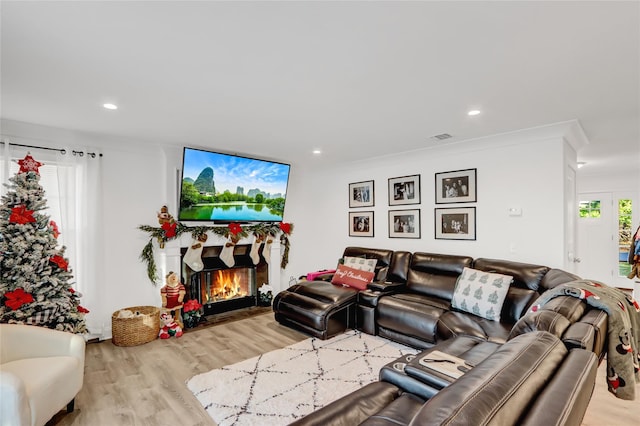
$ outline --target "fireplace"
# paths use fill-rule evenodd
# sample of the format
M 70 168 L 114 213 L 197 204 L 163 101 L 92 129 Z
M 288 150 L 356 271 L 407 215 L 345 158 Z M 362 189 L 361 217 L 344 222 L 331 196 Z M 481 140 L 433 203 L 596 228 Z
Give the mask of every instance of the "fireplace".
M 255 265 L 249 255 L 251 245 L 235 245 L 234 250 L 234 259 L 235 263 L 234 267 L 229 267 L 219 258 L 222 246 L 205 247 L 202 252 L 203 270 L 198 272 L 193 271 L 183 262 L 182 275 L 186 290 L 186 300 L 195 299 L 203 305 L 204 314 L 209 315 L 257 305 L 257 287 L 263 283 L 268 283 L 268 265 L 261 256 L 259 264 Z M 182 247 L 181 252 L 183 258 L 188 249 Z

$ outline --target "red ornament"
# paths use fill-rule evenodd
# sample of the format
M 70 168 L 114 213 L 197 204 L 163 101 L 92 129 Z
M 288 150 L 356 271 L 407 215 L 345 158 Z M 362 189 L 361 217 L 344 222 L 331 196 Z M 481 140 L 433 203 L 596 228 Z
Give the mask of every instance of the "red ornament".
M 75 292 L 75 290 L 74 289 L 70 287 L 69 290 L 70 293 L 74 294 Z
M 279 225 L 280 229 L 286 234 L 290 234 L 291 229 L 291 225 L 290 223 L 280 222 Z
M 5 305 L 13 310 L 17 310 L 24 304 L 30 303 L 34 301 L 32 294 L 26 293 L 23 288 L 18 288 L 14 291 L 5 293 L 6 300 Z
M 63 271 L 67 271 L 68 266 L 68 262 L 60 255 L 56 255 L 49 259 L 52 263 L 56 264 L 59 268 L 65 270 Z
M 39 175 L 39 167 L 44 164 L 37 161 L 29 154 L 27 154 L 24 159 L 18 161 L 20 168 L 19 173 L 34 172 Z
M 78 305 L 78 309 L 77 307 L 78 312 L 86 314 L 90 312 L 89 310 L 85 308 L 80 305 Z
M 176 231 L 177 223 L 172 223 L 164 222 L 161 227 L 165 232 L 165 237 L 168 238 L 172 238 L 176 236 Z
M 33 216 L 34 210 L 27 210 L 25 205 L 21 205 L 12 208 L 11 214 L 9 218 L 9 223 L 14 223 L 23 224 L 35 222 L 37 220 Z
M 56 225 L 55 221 L 51 220 L 50 223 L 50 225 L 52 229 L 53 236 L 57 239 L 60 234 L 57 224 Z
M 242 227 L 237 223 L 231 223 L 228 225 L 230 232 L 235 236 L 237 236 L 237 234 L 242 232 Z

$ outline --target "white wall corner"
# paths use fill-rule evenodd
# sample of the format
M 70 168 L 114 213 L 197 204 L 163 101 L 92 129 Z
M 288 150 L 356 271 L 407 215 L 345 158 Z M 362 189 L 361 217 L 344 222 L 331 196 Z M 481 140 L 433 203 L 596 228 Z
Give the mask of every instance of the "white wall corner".
M 563 137 L 566 142 L 578 153 L 581 149 L 586 146 L 590 143 L 579 120 L 575 119 L 567 122 L 568 126 L 566 131 Z

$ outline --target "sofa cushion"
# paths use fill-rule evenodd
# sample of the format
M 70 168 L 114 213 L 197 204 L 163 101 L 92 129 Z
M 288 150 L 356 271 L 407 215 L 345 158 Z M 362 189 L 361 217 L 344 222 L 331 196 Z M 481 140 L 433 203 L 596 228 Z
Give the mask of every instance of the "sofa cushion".
M 509 275 L 513 277 L 513 286 L 521 288 L 527 288 L 536 291 L 541 291 L 540 286 L 543 278 L 550 268 L 545 266 L 517 262 L 505 260 L 488 259 L 484 258 L 478 258 L 473 263 L 473 268 L 485 271 Z
M 370 282 L 371 283 L 375 275 L 373 272 L 352 268 L 345 265 L 339 265 L 331 281 L 332 284 L 342 285 L 354 288 L 360 290 L 365 290 Z
M 367 259 L 362 257 L 343 256 L 343 265 L 355 269 L 370 272 L 374 272 L 377 263 L 377 259 Z
M 384 296 L 379 299 L 377 310 L 378 318 L 377 322 L 380 327 L 411 337 L 416 338 L 424 342 L 435 343 L 438 319 L 445 312 L 446 308 L 437 307 L 425 302 L 425 296 L 407 293 L 401 293 L 388 296 Z
M 465 267 L 471 267 L 473 261 L 472 257 L 418 252 L 413 254 L 410 265 L 407 278 L 407 288 L 409 291 L 450 301 L 458 278 Z
M 351 247 L 351 246 L 344 249 L 343 256 L 359 257 L 363 257 L 367 259 L 376 259 L 377 261 L 375 269 L 376 275 L 376 280 L 385 281 L 387 277 L 387 275 L 394 251 L 390 250 L 360 247 Z
M 511 325 L 506 323 L 489 320 L 466 312 L 450 311 L 444 313 L 439 317 L 437 337 L 438 335 L 438 341 L 449 339 L 458 336 L 468 336 L 501 344 L 507 341 L 511 327 Z
M 513 277 L 506 275 L 481 271 L 465 267 L 462 274 L 458 278 L 451 302 L 452 307 L 494 321 L 499 321 L 503 304 Z

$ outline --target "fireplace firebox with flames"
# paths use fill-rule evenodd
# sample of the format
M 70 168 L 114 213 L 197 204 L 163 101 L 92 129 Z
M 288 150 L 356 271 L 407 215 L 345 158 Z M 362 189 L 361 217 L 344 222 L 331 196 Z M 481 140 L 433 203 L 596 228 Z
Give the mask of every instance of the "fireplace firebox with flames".
M 203 270 L 198 272 L 192 271 L 183 261 L 183 279 L 187 291 L 186 300 L 195 299 L 203 305 L 204 315 L 209 315 L 257 305 L 257 283 L 268 283 L 268 264 L 261 258 L 259 263 L 255 266 L 249 255 L 250 245 L 239 245 L 234 248 L 234 255 L 235 265 L 230 268 L 219 258 L 221 247 L 205 247 L 202 252 Z M 186 252 L 186 247 L 182 251 L 182 257 Z

